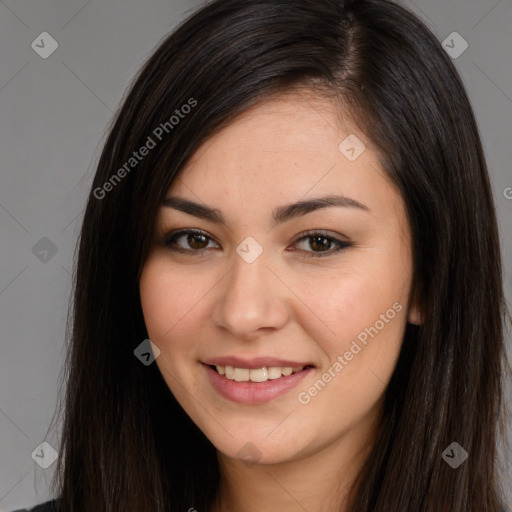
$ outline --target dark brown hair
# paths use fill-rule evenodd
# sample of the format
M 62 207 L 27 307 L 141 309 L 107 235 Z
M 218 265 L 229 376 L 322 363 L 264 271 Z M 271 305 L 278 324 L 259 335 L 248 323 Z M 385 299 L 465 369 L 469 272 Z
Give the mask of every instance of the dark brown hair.
M 388 0 L 217 0 L 198 10 L 161 43 L 140 72 L 113 121 L 100 158 L 85 211 L 75 267 L 74 290 L 65 377 L 66 397 L 56 485 L 62 512 L 156 512 L 210 510 L 220 479 L 215 448 L 182 410 L 165 383 L 156 364 L 145 366 L 134 356 L 134 349 L 148 337 L 141 310 L 138 281 L 148 250 L 158 207 L 170 185 L 201 143 L 257 102 L 302 86 L 338 101 L 379 149 L 382 166 L 403 196 L 412 233 L 414 288 L 423 307 L 423 326 L 408 325 L 396 369 L 386 390 L 385 410 L 375 445 L 354 486 L 352 510 L 360 512 L 500 512 L 496 444 L 503 427 L 504 328 L 505 308 L 496 217 L 483 151 L 472 109 L 456 70 L 434 35 L 410 12 Z M 443 450 L 455 440 L 469 453 L 469 459 L 455 471 L 441 457 Z M 126 166 L 135 151 L 147 143 L 150 136 L 156 144 L 135 166 Z M 184 104 L 195 105 L 176 122 L 170 119 Z M 155 129 L 164 126 L 161 139 L 156 141 Z

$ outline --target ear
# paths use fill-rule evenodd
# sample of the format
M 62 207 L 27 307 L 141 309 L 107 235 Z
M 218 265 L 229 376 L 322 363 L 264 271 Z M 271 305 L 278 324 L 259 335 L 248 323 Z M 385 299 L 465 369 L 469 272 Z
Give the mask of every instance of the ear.
M 414 294 L 410 302 L 408 313 L 408 322 L 412 324 L 420 326 L 423 322 L 423 309 L 420 304 L 417 294 Z

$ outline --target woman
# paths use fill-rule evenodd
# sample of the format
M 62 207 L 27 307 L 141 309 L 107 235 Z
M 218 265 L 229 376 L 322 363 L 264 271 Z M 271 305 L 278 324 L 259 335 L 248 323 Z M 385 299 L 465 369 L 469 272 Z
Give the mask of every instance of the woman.
M 438 41 L 414 15 L 388 0 L 218 0 L 199 10 L 164 41 L 145 65 L 114 120 L 99 163 L 87 205 L 79 245 L 61 453 L 56 480 L 60 511 L 319 511 L 500 512 L 503 508 L 496 462 L 496 443 L 502 431 L 505 311 L 495 212 L 484 156 L 472 110 L 457 73 Z

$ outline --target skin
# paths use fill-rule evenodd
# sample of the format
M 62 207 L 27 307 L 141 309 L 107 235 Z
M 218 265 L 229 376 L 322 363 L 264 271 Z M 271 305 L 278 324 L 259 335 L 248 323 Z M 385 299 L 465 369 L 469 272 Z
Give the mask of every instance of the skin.
M 383 394 L 395 367 L 407 321 L 420 324 L 420 312 L 411 297 L 412 263 L 410 235 L 402 198 L 383 172 L 375 147 L 329 99 L 297 92 L 257 104 L 208 140 L 199 148 L 166 193 L 202 203 L 222 211 L 226 226 L 166 207 L 160 208 L 155 225 L 154 240 L 140 278 L 140 293 L 149 338 L 162 351 L 155 361 L 169 387 L 186 412 L 217 448 L 223 477 L 216 511 L 266 512 L 347 510 L 347 490 L 370 450 L 382 410 Z M 265 356 L 311 362 L 315 368 L 298 386 L 282 396 L 262 404 L 238 404 L 219 395 L 211 385 L 201 360 L 230 355 L 247 358 Z M 298 394 L 308 390 L 350 348 L 352 341 L 397 302 L 403 308 L 362 348 L 308 404 L 299 403 Z M 273 227 L 272 211 L 280 205 L 340 193 L 369 208 L 325 207 Z M 210 238 L 191 246 L 185 234 L 176 242 L 190 254 L 178 254 L 162 242 L 165 234 L 179 228 L 204 230 Z M 327 244 L 326 256 L 312 238 L 298 239 L 304 230 L 326 231 L 327 236 L 352 244 L 335 253 L 336 243 Z M 349 161 L 337 147 L 350 134 L 355 134 L 367 147 L 355 161 Z M 248 263 L 235 252 L 238 245 L 250 235 L 264 250 L 254 262 Z M 241 459 L 248 442 L 259 450 L 253 465 Z

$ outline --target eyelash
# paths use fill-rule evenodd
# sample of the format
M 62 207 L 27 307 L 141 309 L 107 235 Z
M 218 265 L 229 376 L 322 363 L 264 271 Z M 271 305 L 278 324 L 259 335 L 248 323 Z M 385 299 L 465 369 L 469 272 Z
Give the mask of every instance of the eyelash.
M 315 258 L 324 257 L 337 253 L 353 245 L 352 243 L 340 240 L 324 234 L 320 231 L 313 231 L 309 230 L 300 234 L 294 242 L 296 244 L 304 240 L 319 237 L 326 239 L 335 244 L 337 248 L 333 250 L 322 251 L 318 252 L 310 251 L 302 251 L 308 253 L 306 257 L 311 257 Z M 170 251 L 197 256 L 204 252 L 207 248 L 200 249 L 196 250 L 192 249 L 185 249 L 176 245 L 175 244 L 178 239 L 185 235 L 200 235 L 210 240 L 214 240 L 204 231 L 187 229 L 169 233 L 164 236 L 163 243 Z

